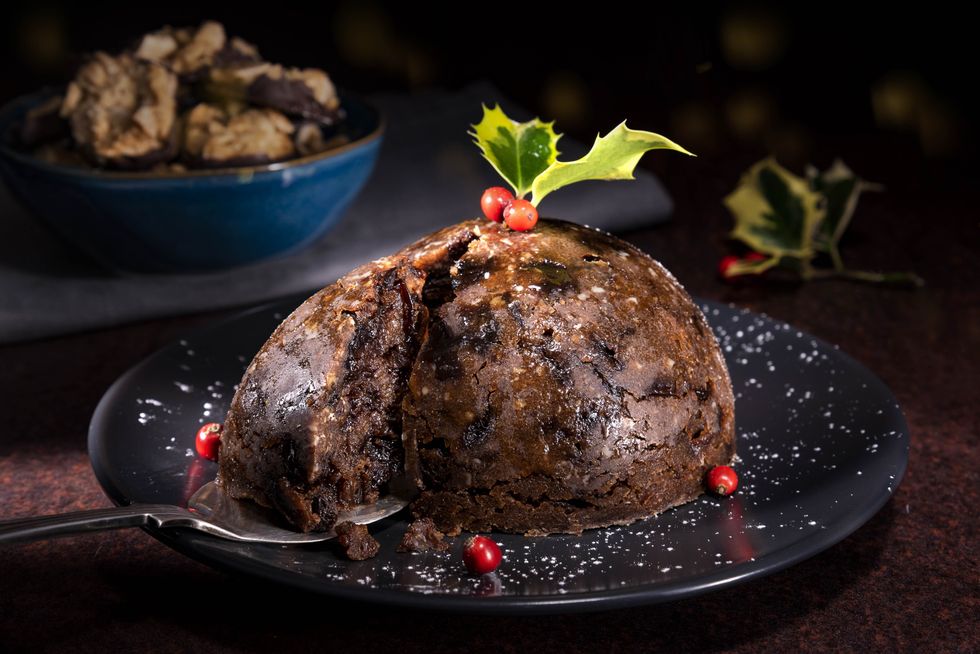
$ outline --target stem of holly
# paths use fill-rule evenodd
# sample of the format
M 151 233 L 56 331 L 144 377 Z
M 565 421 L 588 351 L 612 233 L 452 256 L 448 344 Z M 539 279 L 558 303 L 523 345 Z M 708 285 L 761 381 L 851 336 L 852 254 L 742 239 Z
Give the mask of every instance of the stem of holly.
M 845 271 L 845 267 L 841 256 L 835 243 L 831 243 L 829 246 L 828 251 L 832 261 L 835 270 L 841 272 Z
M 924 279 L 913 273 L 883 273 L 844 269 L 824 270 L 807 266 L 803 272 L 803 277 L 808 280 L 814 280 L 836 278 L 841 278 L 873 283 L 903 284 L 922 288 L 925 284 Z

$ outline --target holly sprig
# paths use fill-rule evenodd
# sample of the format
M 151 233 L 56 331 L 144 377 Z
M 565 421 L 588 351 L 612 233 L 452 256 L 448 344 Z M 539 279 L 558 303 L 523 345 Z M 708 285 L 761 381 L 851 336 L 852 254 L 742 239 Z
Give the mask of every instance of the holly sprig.
M 751 256 L 725 261 L 721 272 L 724 277 L 732 278 L 744 275 L 758 275 L 777 267 L 793 270 L 804 280 L 838 277 L 873 283 L 889 283 L 924 286 L 922 278 L 911 272 L 876 272 L 850 269 L 846 267 L 840 253 L 839 243 L 851 221 L 861 192 L 882 190 L 880 186 L 866 181 L 855 175 L 842 161 L 837 160 L 824 172 L 809 165 L 803 178 L 783 168 L 774 158 L 767 158 L 755 164 L 744 174 L 737 187 L 722 201 L 734 217 L 735 225 L 730 235 L 754 251 Z M 830 267 L 817 264 L 825 258 L 830 260 Z
M 694 156 L 690 152 L 663 136 L 651 132 L 629 129 L 624 121 L 604 136 L 598 134 L 590 151 L 580 159 L 569 162 L 558 161 L 557 144 L 562 135 L 554 131 L 554 122 L 545 123 L 538 118 L 522 123 L 509 118 L 497 104 L 491 109 L 483 105 L 483 118 L 469 133 L 480 148 L 484 157 L 513 189 L 516 198 L 521 199 L 531 192 L 530 204 L 536 207 L 549 194 L 561 188 L 580 181 L 633 179 L 633 172 L 644 152 L 657 149 L 668 149 Z

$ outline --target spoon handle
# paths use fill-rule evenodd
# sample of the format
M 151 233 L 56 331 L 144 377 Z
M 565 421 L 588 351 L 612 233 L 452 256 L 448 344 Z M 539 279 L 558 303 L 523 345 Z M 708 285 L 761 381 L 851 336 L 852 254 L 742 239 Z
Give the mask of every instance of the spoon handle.
M 37 516 L 0 521 L 0 543 L 8 543 L 41 540 L 53 537 L 74 535 L 98 531 L 141 526 L 159 526 L 168 519 L 189 516 L 188 512 L 180 507 L 169 505 L 145 504 L 133 504 L 135 505 L 89 510 L 42 516 Z

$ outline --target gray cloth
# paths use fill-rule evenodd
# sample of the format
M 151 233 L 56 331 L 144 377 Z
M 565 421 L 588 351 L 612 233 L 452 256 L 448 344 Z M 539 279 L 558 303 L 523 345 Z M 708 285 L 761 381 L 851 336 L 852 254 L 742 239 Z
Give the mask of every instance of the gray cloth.
M 481 103 L 499 103 L 510 116 L 523 121 L 531 118 L 528 112 L 507 102 L 493 85 L 479 81 L 457 92 L 433 91 L 412 95 L 383 94 L 368 98 L 384 112 L 388 125 L 375 172 L 338 226 L 312 245 L 294 255 L 217 273 L 177 275 L 120 275 L 101 270 L 28 215 L 0 184 L 0 343 L 31 339 L 153 318 L 244 305 L 322 287 L 359 264 L 384 255 L 442 226 L 480 215 L 479 198 L 486 186 L 504 185 L 466 133 L 481 116 Z M 551 194 L 542 205 L 542 214 L 616 231 L 646 225 L 668 218 L 673 204 L 656 178 L 647 172 L 637 171 L 636 180 L 628 183 L 585 182 Z M 580 157 L 589 148 L 564 136 L 559 143 L 563 161 Z

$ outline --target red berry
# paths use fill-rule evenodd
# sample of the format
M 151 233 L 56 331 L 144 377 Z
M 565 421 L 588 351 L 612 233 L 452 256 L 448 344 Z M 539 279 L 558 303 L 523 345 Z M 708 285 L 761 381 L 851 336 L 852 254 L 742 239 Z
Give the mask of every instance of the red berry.
M 729 255 L 722 258 L 719 263 L 718 270 L 720 276 L 724 279 L 730 279 L 746 273 L 736 273 L 728 274 L 729 269 L 736 263 L 741 261 L 750 262 L 762 261 L 769 258 L 765 255 L 754 251 L 749 253 L 744 257 L 740 258 L 733 255 Z
M 514 195 L 507 189 L 503 187 L 490 187 L 485 190 L 481 199 L 481 207 L 484 214 L 488 219 L 498 223 L 503 221 L 503 217 L 504 211 L 507 205 L 514 200 Z
M 500 548 L 494 541 L 481 535 L 470 537 L 464 544 L 463 557 L 466 566 L 471 574 L 485 574 L 493 571 L 501 564 L 502 556 Z
M 739 260 L 738 256 L 729 255 L 722 258 L 719 263 L 718 268 L 718 273 L 722 278 L 726 277 L 726 274 L 729 268 Z
M 732 494 L 736 489 L 738 485 L 738 477 L 734 469 L 728 466 L 715 466 L 707 473 L 706 480 L 707 485 L 710 490 L 720 496 L 726 496 Z
M 537 222 L 538 218 L 538 213 L 536 209 L 529 201 L 521 199 L 515 199 L 504 209 L 503 216 L 506 223 L 512 230 L 519 231 L 527 231 L 533 228 Z
M 195 441 L 198 454 L 203 457 L 213 461 L 217 461 L 223 427 L 220 423 L 206 423 L 198 430 Z

